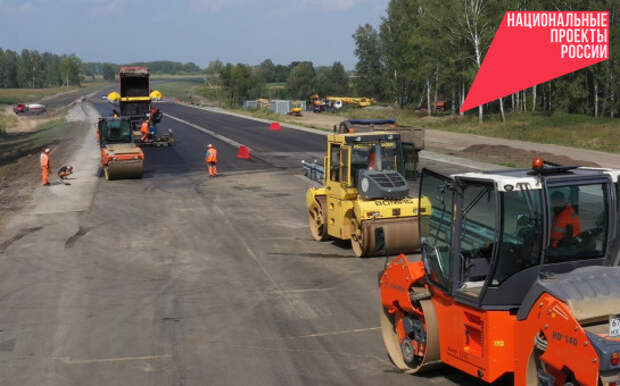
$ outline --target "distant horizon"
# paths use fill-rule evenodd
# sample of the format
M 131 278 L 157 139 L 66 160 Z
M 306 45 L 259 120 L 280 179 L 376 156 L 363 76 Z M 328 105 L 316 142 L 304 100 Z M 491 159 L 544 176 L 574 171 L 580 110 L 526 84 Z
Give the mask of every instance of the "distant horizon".
M 144 0 L 0 0 L 0 48 L 20 52 L 24 49 L 78 56 L 84 62 L 127 64 L 138 62 L 171 61 L 185 63 L 192 62 L 205 69 L 210 62 L 218 59 L 225 63 L 256 65 L 269 58 L 275 64 L 288 65 L 294 61 L 310 61 L 316 66 L 330 66 L 337 61 L 341 62 L 347 71 L 354 70 L 356 61 L 352 36 L 359 25 L 368 23 L 377 26 L 384 15 L 389 0 L 300 0 L 294 3 L 284 0 L 247 1 L 243 0 L 188 0 L 172 3 L 161 0 L 148 1 Z M 113 28 L 110 21 L 122 26 L 138 23 L 137 15 L 142 15 L 149 11 L 144 21 L 149 24 L 144 33 L 134 33 L 131 28 Z

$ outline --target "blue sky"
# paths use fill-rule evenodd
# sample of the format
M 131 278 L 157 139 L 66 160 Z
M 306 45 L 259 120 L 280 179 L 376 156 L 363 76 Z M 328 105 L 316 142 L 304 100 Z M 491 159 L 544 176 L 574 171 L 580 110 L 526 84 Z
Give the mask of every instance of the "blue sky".
M 310 60 L 319 65 L 326 65 L 340 60 L 348 70 L 355 65 L 353 34 L 358 25 L 368 23 L 378 25 L 390 0 L 180 0 L 176 1 L 154 0 L 0 0 L 0 48 L 18 50 L 26 48 L 57 53 L 75 53 L 85 61 L 107 61 L 119 63 L 164 59 L 185 62 L 192 61 L 204 68 L 211 60 L 219 59 L 226 62 L 256 64 L 269 57 L 276 63 L 287 64 L 294 60 Z

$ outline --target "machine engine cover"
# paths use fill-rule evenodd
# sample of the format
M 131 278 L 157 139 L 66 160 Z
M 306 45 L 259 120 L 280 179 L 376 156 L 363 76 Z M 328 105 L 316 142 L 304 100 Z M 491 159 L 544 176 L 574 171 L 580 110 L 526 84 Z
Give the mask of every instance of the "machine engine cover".
M 394 199 L 396 200 L 406 198 L 410 190 L 408 184 L 404 177 L 398 172 L 389 170 L 385 171 L 359 170 L 357 179 L 358 183 L 357 189 L 359 194 L 364 200 L 379 199 Z

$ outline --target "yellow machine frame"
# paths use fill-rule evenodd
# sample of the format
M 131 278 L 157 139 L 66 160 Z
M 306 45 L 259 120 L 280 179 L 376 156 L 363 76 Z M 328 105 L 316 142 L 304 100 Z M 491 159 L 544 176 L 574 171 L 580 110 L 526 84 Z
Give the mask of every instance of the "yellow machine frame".
M 364 137 L 373 137 L 394 134 L 387 132 L 375 132 L 366 134 L 329 134 L 327 140 L 327 155 L 324 159 L 324 181 L 322 187 L 309 189 L 306 194 L 306 202 L 310 215 L 310 224 L 315 240 L 325 240 L 331 237 L 344 240 L 352 240 L 354 252 L 359 256 L 370 254 L 374 248 L 374 235 L 364 234 L 378 227 L 391 227 L 391 234 L 414 232 L 406 235 L 407 240 L 400 240 L 401 236 L 386 237 L 386 250 L 393 252 L 411 252 L 419 249 L 418 210 L 418 198 L 407 197 L 400 200 L 389 200 L 383 199 L 365 200 L 360 197 L 351 174 L 351 155 L 354 144 L 346 142 L 348 137 Z M 430 215 L 431 205 L 427 198 L 423 198 L 420 207 L 423 215 Z M 338 167 L 337 174 L 332 169 L 332 161 L 336 154 Z M 356 245 L 358 240 L 366 238 L 365 245 Z M 407 250 L 394 251 L 401 247 Z

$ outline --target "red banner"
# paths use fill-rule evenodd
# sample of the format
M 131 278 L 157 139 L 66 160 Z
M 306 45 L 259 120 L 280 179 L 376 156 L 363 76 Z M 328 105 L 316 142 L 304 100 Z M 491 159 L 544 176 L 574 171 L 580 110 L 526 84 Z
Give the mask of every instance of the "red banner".
M 588 11 L 580 12 L 544 12 L 512 11 L 506 13 L 495 36 L 477 75 L 461 108 L 462 112 L 500 98 L 603 61 L 609 59 L 609 12 Z

